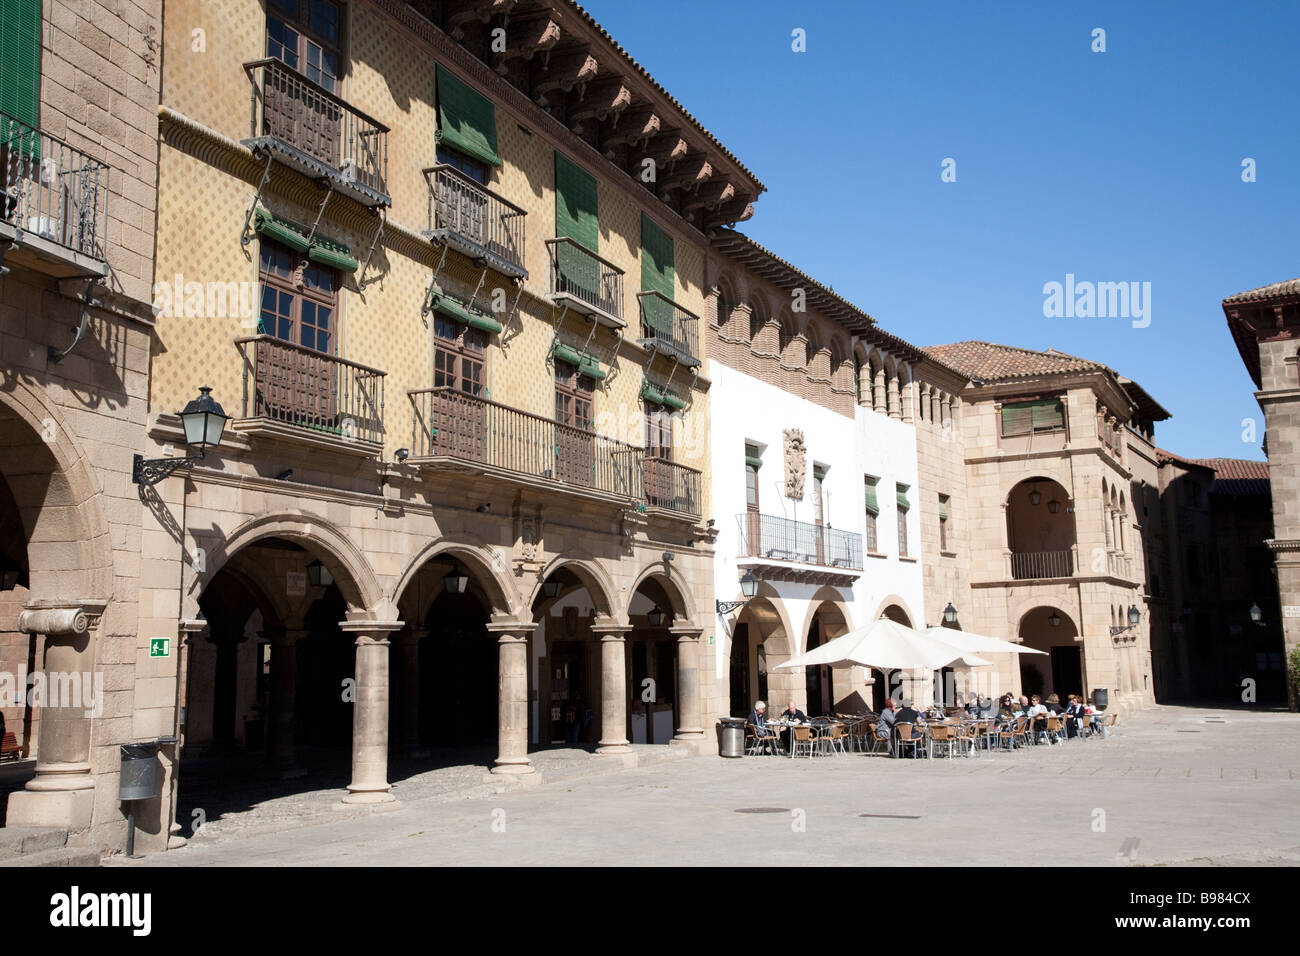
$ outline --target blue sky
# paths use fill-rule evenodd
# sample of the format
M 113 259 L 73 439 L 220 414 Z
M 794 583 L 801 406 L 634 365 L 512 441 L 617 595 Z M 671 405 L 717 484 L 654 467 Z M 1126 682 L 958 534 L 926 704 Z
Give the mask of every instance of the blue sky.
M 1225 296 L 1300 274 L 1300 3 L 977 3 L 767 2 L 763 0 L 590 0 L 583 5 L 651 73 L 767 185 L 753 218 L 739 228 L 872 314 L 884 328 L 920 346 L 975 338 L 1031 348 L 1055 348 L 1104 363 L 1140 383 L 1174 415 L 1156 430 L 1158 444 L 1185 456 L 1261 458 L 1262 419 L 1248 375 L 1229 336 L 1220 303 Z M 1151 325 L 1140 329 L 1124 318 L 1044 318 L 1044 285 L 1069 274 L 1083 282 L 1151 282 Z M 791 51 L 793 29 L 806 30 L 807 52 Z M 941 182 L 941 162 L 956 160 L 956 182 Z M 1106 53 L 1092 53 L 1092 31 L 1105 29 Z M 1242 182 L 1242 160 L 1255 159 L 1257 181 Z M 1254 441 L 1242 441 L 1246 417 L 1260 423 Z

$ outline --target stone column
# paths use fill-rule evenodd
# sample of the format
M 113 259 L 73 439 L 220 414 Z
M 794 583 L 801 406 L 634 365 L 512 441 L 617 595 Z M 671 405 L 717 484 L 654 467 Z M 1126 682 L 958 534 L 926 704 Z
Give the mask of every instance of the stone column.
M 344 803 L 365 805 L 395 802 L 387 777 L 389 697 L 389 634 L 402 626 L 402 622 L 344 621 L 339 625 L 342 632 L 355 634 L 356 653 L 352 777 Z
M 591 628 L 601 642 L 601 711 L 602 717 L 601 736 L 596 753 L 603 755 L 620 755 L 632 752 L 627 739 L 626 635 L 632 628 L 628 626 L 604 625 Z
M 924 421 L 929 421 L 933 424 L 933 416 L 931 412 L 931 387 L 929 383 L 922 383 L 920 387 L 920 397 L 918 411 L 919 418 Z
M 398 704 L 397 752 L 410 758 L 420 758 L 427 755 L 420 742 L 420 644 L 429 633 L 426 627 L 409 627 L 397 634 L 399 699 Z
M 206 640 L 216 648 L 216 665 L 213 690 L 213 742 L 223 753 L 235 750 L 238 680 L 238 645 L 244 641 L 243 621 L 236 622 L 228 619 L 215 619 L 210 622 Z
M 873 391 L 873 410 L 883 414 L 887 412 L 886 385 L 885 369 L 883 363 L 875 368 Z
M 498 635 L 499 659 L 499 753 L 490 772 L 497 774 L 523 775 L 535 772 L 528 755 L 528 639 L 537 626 L 531 622 L 488 626 L 488 631 Z
M 267 627 L 261 634 L 271 642 L 270 725 L 268 729 L 268 756 L 271 769 L 284 778 L 303 776 L 305 769 L 297 767 L 295 757 L 296 705 L 296 652 L 298 644 L 308 633 L 303 627 Z
M 910 380 L 900 394 L 902 420 L 907 423 L 914 423 L 913 400 L 916 391 L 916 383 Z
M 670 632 L 677 638 L 677 692 L 680 725 L 672 742 L 693 743 L 704 740 L 704 731 L 700 724 L 699 638 L 703 628 L 683 625 L 671 627 Z
M 901 419 L 901 406 L 898 374 L 895 370 L 895 374 L 888 377 L 888 413 L 891 418 L 897 419 Z
M 41 673 L 45 683 L 39 724 L 37 762 L 33 778 L 23 788 L 9 796 L 6 826 L 52 826 L 75 832 L 90 827 L 94 802 L 94 780 L 91 773 L 90 748 L 93 704 L 87 707 L 86 681 L 94 689 L 94 642 L 106 603 L 81 601 L 65 603 L 42 602 L 27 606 L 18 616 L 18 630 L 27 634 L 43 634 L 46 639 Z M 64 692 L 74 680 L 81 689 L 81 700 L 64 699 Z

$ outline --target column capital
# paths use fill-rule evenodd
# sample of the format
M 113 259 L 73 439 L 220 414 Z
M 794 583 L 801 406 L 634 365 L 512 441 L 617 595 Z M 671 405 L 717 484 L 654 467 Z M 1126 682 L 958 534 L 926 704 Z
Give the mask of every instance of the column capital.
M 683 625 L 670 627 L 669 632 L 677 637 L 679 641 L 684 640 L 695 640 L 699 638 L 704 628 L 697 626 Z
M 612 642 L 615 641 L 621 642 L 625 640 L 628 633 L 634 629 L 629 625 L 592 625 L 591 632 L 603 642 L 608 641 Z
M 348 620 L 339 623 L 339 629 L 345 633 L 354 634 L 356 645 L 371 644 L 378 644 L 385 645 L 389 644 L 389 634 L 400 629 L 405 625 L 403 621 L 390 621 Z
M 538 626 L 535 622 L 497 622 L 486 625 L 488 633 L 496 636 L 498 643 L 527 642 Z
M 17 621 L 19 631 L 28 634 L 41 634 L 47 637 L 77 637 L 98 626 L 107 605 L 107 601 L 93 600 L 78 600 L 66 602 L 39 601 L 26 604 Z

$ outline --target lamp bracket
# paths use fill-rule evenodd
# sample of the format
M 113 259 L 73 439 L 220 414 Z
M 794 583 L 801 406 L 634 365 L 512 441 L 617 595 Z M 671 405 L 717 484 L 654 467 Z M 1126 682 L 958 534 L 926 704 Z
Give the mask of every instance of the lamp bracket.
M 721 615 L 726 615 L 746 605 L 747 601 L 727 601 L 715 600 L 716 612 Z
M 190 470 L 195 462 L 202 459 L 203 455 L 178 458 L 146 459 L 137 454 L 133 456 L 132 481 L 136 485 L 153 486 L 179 470 Z

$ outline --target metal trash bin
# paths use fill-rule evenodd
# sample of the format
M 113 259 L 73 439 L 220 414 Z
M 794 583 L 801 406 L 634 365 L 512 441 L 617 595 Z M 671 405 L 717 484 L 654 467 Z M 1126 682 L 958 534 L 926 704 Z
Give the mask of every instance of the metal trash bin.
M 738 718 L 721 718 L 718 723 L 719 755 L 723 757 L 744 757 L 745 730 L 745 720 Z
M 119 799 L 125 801 L 148 799 L 157 796 L 159 791 L 158 762 L 157 756 L 159 748 L 158 741 L 122 744 L 120 748 L 121 760 Z
M 1108 689 L 1104 688 L 1098 689 L 1095 688 L 1093 692 L 1093 699 L 1094 707 L 1101 712 L 1107 709 L 1109 700 L 1108 695 Z

